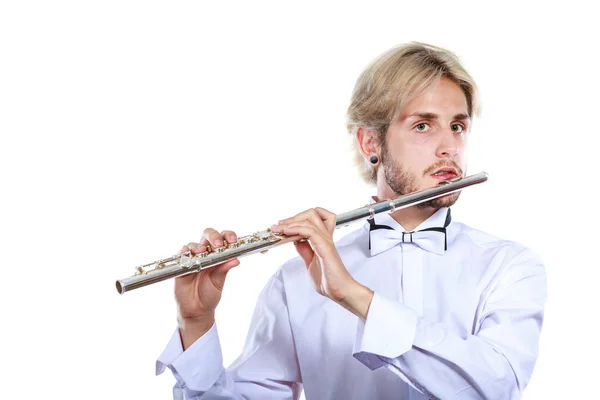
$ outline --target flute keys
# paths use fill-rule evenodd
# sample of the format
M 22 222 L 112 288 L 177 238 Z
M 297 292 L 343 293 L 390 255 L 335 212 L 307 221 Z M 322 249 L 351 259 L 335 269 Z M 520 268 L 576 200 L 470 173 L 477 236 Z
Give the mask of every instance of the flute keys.
M 255 234 L 262 240 L 267 240 L 272 236 L 272 232 L 270 228 L 266 230 L 258 232 Z
M 253 243 L 259 240 L 257 239 L 259 238 L 252 236 L 242 237 L 241 242 L 244 244 L 248 244 Z
M 220 253 L 224 252 L 227 248 L 227 246 L 220 246 L 222 247 L 214 248 L 213 251 L 215 253 Z
M 183 254 L 182 256 L 181 254 L 179 261 L 180 265 L 184 268 L 190 268 L 192 265 L 192 257 L 189 256 L 185 254 Z

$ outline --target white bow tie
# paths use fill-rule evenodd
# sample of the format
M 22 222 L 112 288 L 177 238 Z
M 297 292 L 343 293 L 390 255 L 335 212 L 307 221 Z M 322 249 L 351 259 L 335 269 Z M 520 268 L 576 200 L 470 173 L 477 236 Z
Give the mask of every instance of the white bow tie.
M 451 221 L 450 209 L 448 209 L 445 222 L 443 227 L 433 227 L 411 232 L 403 232 L 386 225 L 377 225 L 374 220 L 368 220 L 370 226 L 369 239 L 369 245 L 371 256 L 381 253 L 395 246 L 399 243 L 413 243 L 425 250 L 433 252 L 437 254 L 443 255 L 447 247 L 446 229 Z

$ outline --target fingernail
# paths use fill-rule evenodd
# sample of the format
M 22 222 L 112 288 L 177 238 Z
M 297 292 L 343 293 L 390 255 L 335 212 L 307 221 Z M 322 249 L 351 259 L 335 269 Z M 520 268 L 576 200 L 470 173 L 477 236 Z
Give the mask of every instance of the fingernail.
M 278 226 L 280 225 L 272 225 L 271 228 L 272 231 L 276 233 L 281 231 L 280 227 Z
M 215 246 L 220 246 L 218 247 L 222 246 L 223 242 L 219 239 L 217 240 L 215 240 Z

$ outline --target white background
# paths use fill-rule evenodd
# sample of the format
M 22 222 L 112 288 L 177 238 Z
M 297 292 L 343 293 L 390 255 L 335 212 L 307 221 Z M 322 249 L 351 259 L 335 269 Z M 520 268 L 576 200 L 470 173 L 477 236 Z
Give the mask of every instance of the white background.
M 361 183 L 351 161 L 344 118 L 354 81 L 368 62 L 390 47 L 413 39 L 452 49 L 462 60 L 480 86 L 484 111 L 472 128 L 469 173 L 488 171 L 490 182 L 464 192 L 452 216 L 485 231 L 529 245 L 542 256 L 548 271 L 549 296 L 540 357 L 524 399 L 583 398 L 597 393 L 598 356 L 597 289 L 600 276 L 597 256 L 599 224 L 597 198 L 591 195 L 598 184 L 598 24 L 593 9 L 570 0 L 566 9 L 543 2 L 462 3 L 388 2 L 184 2 L 180 1 L 4 1 L 0 6 L 0 90 L 1 264 L 0 398 L 125 399 L 169 399 L 174 380 L 170 372 L 154 378 L 154 363 L 176 327 L 172 280 L 118 296 L 113 281 L 131 275 L 134 266 L 174 254 L 188 241 L 197 240 L 206 226 L 248 234 L 312 206 L 322 206 L 339 213 L 364 205 L 374 190 Z M 226 365 L 240 353 L 256 298 L 268 278 L 284 260 L 295 255 L 293 245 L 248 258 L 230 274 L 217 317 Z

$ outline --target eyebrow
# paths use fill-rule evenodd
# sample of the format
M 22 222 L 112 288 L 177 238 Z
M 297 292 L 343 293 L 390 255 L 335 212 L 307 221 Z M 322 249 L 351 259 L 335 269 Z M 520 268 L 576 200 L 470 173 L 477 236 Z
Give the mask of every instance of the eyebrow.
M 422 118 L 420 119 L 436 120 L 438 119 L 438 115 L 434 113 L 426 112 L 416 112 L 418 113 L 413 113 L 407 116 L 406 118 L 415 117 Z M 471 119 L 469 115 L 465 113 L 460 113 L 455 115 L 454 114 L 453 120 L 464 120 Z

